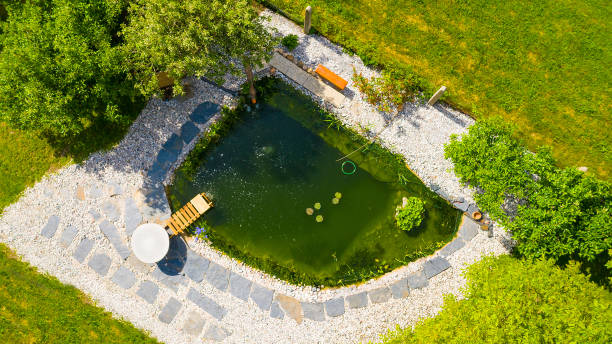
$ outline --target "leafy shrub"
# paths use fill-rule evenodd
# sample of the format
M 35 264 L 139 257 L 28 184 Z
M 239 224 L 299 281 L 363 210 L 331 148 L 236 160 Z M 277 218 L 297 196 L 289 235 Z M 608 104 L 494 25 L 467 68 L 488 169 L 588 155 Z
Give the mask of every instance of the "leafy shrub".
M 403 70 L 382 71 L 382 77 L 373 77 L 369 79 L 353 70 L 353 80 L 360 92 L 364 94 L 368 103 L 376 106 L 379 111 L 387 112 L 396 111 L 401 111 L 405 103 L 409 101 L 418 94 L 420 90 L 418 77 L 413 73 Z
M 417 227 L 421 224 L 425 210 L 424 207 L 424 202 L 420 199 L 416 197 L 410 197 L 400 208 L 399 206 L 396 215 L 396 222 L 400 229 L 405 231 L 409 231 Z
M 445 148 L 445 156 L 453 161 L 455 172 L 460 180 L 476 190 L 474 197 L 480 208 L 487 212 L 496 220 L 513 233 L 513 237 L 518 241 L 517 252 L 529 258 L 549 257 L 562 263 L 572 259 L 588 262 L 610 258 L 608 252 L 612 247 L 612 191 L 609 183 L 587 176 L 573 168 L 557 169 L 549 149 L 542 149 L 535 155 L 513 137 L 514 128 L 506 124 L 500 119 L 477 121 L 461 139 L 454 135 Z
M 293 34 L 291 34 L 283 37 L 281 41 L 282 45 L 284 46 L 290 51 L 294 50 L 299 44 L 298 36 Z
M 465 296 L 465 300 L 458 300 L 452 295 L 446 296 L 442 310 L 436 317 L 420 321 L 414 329 L 399 329 L 386 335 L 384 339 L 386 344 L 415 343 L 609 343 L 612 338 L 612 327 L 608 325 L 612 315 L 612 294 L 591 282 L 578 271 L 577 265 L 571 263 L 566 270 L 555 266 L 552 261 L 540 260 L 535 261 L 521 260 L 507 256 L 496 257 L 488 257 L 470 267 L 464 274 L 467 279 L 467 284 L 463 291 Z

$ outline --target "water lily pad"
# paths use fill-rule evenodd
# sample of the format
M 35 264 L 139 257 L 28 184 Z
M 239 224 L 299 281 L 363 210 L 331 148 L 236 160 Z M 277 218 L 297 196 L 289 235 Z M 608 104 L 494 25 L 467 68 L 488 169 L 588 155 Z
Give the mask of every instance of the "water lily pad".
M 317 215 L 316 217 L 316 221 L 319 222 L 319 223 L 323 221 L 323 216 L 321 215 Z
M 306 208 L 306 214 L 309 215 L 313 215 L 314 211 L 314 209 L 312 208 Z
M 342 195 L 340 192 L 336 192 L 334 196 L 335 196 L 335 198 L 339 199 L 343 196 Z
M 314 204 L 314 208 L 318 210 L 321 209 L 321 203 L 317 202 Z
M 338 198 L 334 198 L 333 197 L 332 202 L 334 205 L 338 204 L 340 200 Z

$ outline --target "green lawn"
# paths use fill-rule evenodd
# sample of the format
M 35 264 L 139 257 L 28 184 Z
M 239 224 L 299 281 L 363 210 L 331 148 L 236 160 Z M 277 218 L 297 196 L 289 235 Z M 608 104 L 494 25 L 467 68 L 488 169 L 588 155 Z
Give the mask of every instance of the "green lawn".
M 410 67 L 425 80 L 428 95 L 443 84 L 449 89 L 444 100 L 478 118 L 500 115 L 519 125 L 521 135 L 532 149 L 539 145 L 553 145 L 556 158 L 563 165 L 588 166 L 591 173 L 609 180 L 612 163 L 612 113 L 610 104 L 612 92 L 612 32 L 610 23 L 612 5 L 606 0 L 580 1 L 557 0 L 531 1 L 514 0 L 495 2 L 484 0 L 461 1 L 355 0 L 259 0 L 278 8 L 295 21 L 302 22 L 304 8 L 310 4 L 313 9 L 313 27 L 327 37 L 384 66 Z

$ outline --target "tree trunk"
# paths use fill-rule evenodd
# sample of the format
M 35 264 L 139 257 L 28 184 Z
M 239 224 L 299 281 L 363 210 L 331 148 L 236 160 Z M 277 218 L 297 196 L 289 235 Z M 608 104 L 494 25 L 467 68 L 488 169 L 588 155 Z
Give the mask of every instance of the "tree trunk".
M 249 85 L 249 93 L 251 100 L 252 104 L 256 104 L 256 91 L 254 86 L 253 73 L 252 68 L 249 64 L 245 63 L 244 65 L 245 71 L 247 77 L 247 81 Z

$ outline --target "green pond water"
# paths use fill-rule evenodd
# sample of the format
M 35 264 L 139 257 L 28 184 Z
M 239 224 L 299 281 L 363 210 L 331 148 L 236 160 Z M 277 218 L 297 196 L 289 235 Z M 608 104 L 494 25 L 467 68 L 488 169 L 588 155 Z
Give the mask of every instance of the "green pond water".
M 239 251 L 241 256 L 255 258 L 318 280 L 353 282 L 368 274 L 379 274 L 404 264 L 412 255 L 427 254 L 451 239 L 456 231 L 460 213 L 426 187 L 389 153 L 378 147 L 352 154 L 349 159 L 357 165 L 356 173 L 349 175 L 343 174 L 338 159 L 364 143 L 356 141 L 354 134 L 344 129 L 330 128 L 316 105 L 309 99 L 281 81 L 276 81 L 256 111 L 241 113 L 241 120 L 221 140 L 208 150 L 197 166 L 195 172 L 178 169 L 169 195 L 175 210 L 201 191 L 213 198 L 215 208 L 203 215 L 215 238 Z M 394 214 L 403 197 L 418 196 L 426 202 L 425 217 L 420 227 L 409 233 L 396 228 Z M 312 208 L 317 201 L 322 207 L 309 216 L 305 209 Z M 338 204 L 331 203 L 336 191 L 342 194 Z M 316 223 L 316 215 L 323 215 L 323 222 Z M 404 183 L 399 184 L 398 173 L 404 175 Z

